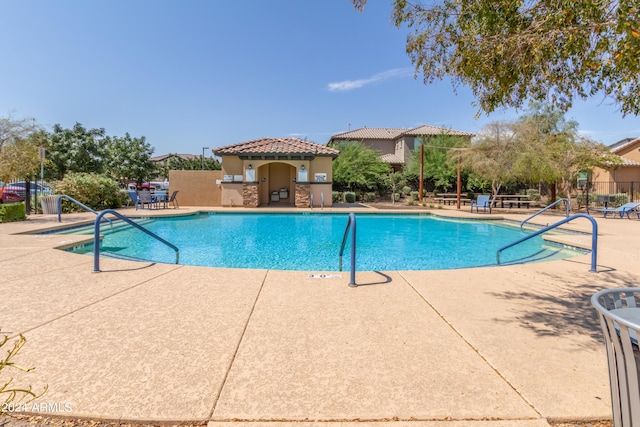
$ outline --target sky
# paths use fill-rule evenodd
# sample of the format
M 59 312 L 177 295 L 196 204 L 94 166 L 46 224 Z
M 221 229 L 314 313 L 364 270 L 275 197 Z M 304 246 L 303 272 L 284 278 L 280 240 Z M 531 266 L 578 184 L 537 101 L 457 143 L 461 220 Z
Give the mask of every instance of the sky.
M 362 13 L 355 10 L 349 0 L 92 0 L 0 0 L 3 22 L 0 28 L 0 117 L 31 118 L 49 131 L 56 124 L 69 129 L 77 122 L 88 128 L 104 128 L 108 136 L 145 137 L 157 156 L 170 153 L 210 154 L 212 148 L 268 137 L 296 137 L 323 144 L 335 134 L 363 127 L 413 128 L 424 124 L 477 133 L 489 122 L 515 119 L 519 113 L 511 110 L 479 115 L 469 88 L 454 88 L 448 80 L 425 85 L 421 76 L 414 78 L 414 68 L 404 49 L 408 30 L 395 27 L 390 20 L 392 0 L 370 1 Z M 578 102 L 565 116 L 579 123 L 580 132 L 607 146 L 627 137 L 640 137 L 640 117 L 622 115 L 611 101 L 600 97 Z

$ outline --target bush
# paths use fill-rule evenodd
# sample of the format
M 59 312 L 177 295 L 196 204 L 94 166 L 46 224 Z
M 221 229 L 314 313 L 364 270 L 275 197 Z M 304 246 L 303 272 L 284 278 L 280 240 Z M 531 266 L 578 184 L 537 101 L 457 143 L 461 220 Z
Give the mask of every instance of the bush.
M 408 186 L 404 186 L 402 189 L 402 194 L 406 196 L 410 194 L 411 192 L 411 188 Z
M 400 193 L 393 193 L 393 201 L 398 202 L 400 199 Z
M 25 204 L 21 202 L 21 203 L 0 204 L 0 223 L 9 222 L 22 221 L 26 219 L 26 215 Z
M 591 205 L 604 206 L 604 203 L 598 201 L 598 196 L 602 196 L 613 197 L 612 201 L 608 202 L 608 207 L 613 208 L 621 206 L 629 201 L 628 198 L 628 194 L 625 193 L 607 194 L 589 193 L 589 200 Z M 576 199 L 578 206 L 586 206 L 586 193 L 580 193 L 576 195 Z
M 344 195 L 344 201 L 347 203 L 355 203 L 356 199 L 356 196 L 354 192 L 345 192 Z
M 368 192 L 370 193 L 365 193 L 363 197 L 365 202 L 374 202 L 376 198 L 376 194 L 373 192 Z
M 541 196 L 538 190 L 536 189 L 527 189 L 525 194 L 528 196 L 529 200 L 535 201 L 539 201 L 541 200 Z
M 340 192 L 336 191 L 332 191 L 332 202 L 337 203 L 341 201 L 341 196 Z
M 419 192 L 417 191 L 411 191 L 410 194 L 410 201 L 415 202 L 413 201 L 418 201 Z
M 68 173 L 64 179 L 56 184 L 56 189 L 58 194 L 64 194 L 78 201 L 95 210 L 99 210 L 122 207 L 122 201 L 120 197 L 120 189 L 118 183 L 114 180 L 106 176 L 90 173 Z M 62 204 L 64 212 L 71 212 L 83 209 L 72 203 L 67 202 Z

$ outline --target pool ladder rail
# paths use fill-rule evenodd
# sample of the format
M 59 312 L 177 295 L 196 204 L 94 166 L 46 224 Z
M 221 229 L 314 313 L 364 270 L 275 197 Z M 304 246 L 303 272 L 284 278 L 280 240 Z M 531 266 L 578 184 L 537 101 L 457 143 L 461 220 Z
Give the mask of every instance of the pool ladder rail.
M 566 212 L 565 217 L 568 218 L 570 214 L 571 210 L 571 203 L 569 199 L 565 198 L 561 198 L 537 212 L 523 220 L 520 225 L 520 229 L 522 230 L 525 223 L 532 219 L 538 215 L 548 210 L 561 202 L 565 202 L 565 210 Z
M 94 272 L 100 272 L 99 260 L 100 250 L 100 227 L 101 219 L 107 214 L 111 214 L 124 221 L 148 235 L 173 249 L 174 249 L 176 255 L 175 264 L 179 264 L 179 250 L 176 246 L 154 233 L 114 210 L 110 209 L 107 209 L 100 212 L 97 216 L 94 222 Z
M 314 198 L 313 194 L 310 194 L 310 208 L 313 209 L 314 203 Z M 324 194 L 323 192 L 319 195 L 321 195 L 321 209 L 324 209 Z
M 343 237 L 341 247 L 339 254 L 339 271 L 342 271 L 342 259 L 346 242 L 350 229 L 352 238 L 351 241 L 351 267 L 349 287 L 358 287 L 355 281 L 356 265 L 356 218 L 355 213 L 350 213 L 349 216 Z
M 66 199 L 88 211 L 93 213 L 97 216 L 99 213 L 87 206 L 73 198 L 67 195 L 57 195 L 58 197 L 56 202 L 57 206 L 58 222 L 61 222 L 62 205 L 61 204 L 63 199 Z M 107 221 L 112 224 L 112 220 L 108 218 L 103 218 Z
M 546 232 L 550 230 L 558 227 L 577 218 L 583 217 L 589 219 L 592 224 L 591 267 L 589 272 L 597 272 L 597 248 L 598 226 L 596 220 L 591 216 L 583 213 L 579 213 L 563 219 L 553 224 L 543 228 L 535 232 L 504 246 L 497 250 L 496 256 L 498 265 L 502 264 L 501 263 L 500 255 L 502 251 Z

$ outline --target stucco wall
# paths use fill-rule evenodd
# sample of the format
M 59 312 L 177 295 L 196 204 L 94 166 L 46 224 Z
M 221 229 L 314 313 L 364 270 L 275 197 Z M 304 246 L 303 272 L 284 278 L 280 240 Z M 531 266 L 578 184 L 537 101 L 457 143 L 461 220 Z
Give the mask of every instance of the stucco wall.
M 169 194 L 175 190 L 179 191 L 177 199 L 180 206 L 205 206 L 212 207 L 221 206 L 221 186 L 215 183 L 222 178 L 222 172 L 206 170 L 201 171 L 195 170 L 171 170 L 169 173 L 169 181 L 170 185 Z
M 628 159 L 640 162 L 640 140 L 637 141 L 639 142 L 635 142 L 617 151 L 615 153 Z
M 310 183 L 310 192 L 313 197 L 313 207 L 322 207 L 322 198 L 324 194 L 324 207 L 332 207 L 332 184 L 326 184 Z

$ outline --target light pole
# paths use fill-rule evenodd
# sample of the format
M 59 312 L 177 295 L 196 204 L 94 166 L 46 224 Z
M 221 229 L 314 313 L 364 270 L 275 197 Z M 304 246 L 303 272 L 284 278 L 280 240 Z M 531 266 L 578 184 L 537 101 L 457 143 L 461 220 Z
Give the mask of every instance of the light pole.
M 204 170 L 204 160 L 205 150 L 209 149 L 209 147 L 202 147 L 202 170 Z

